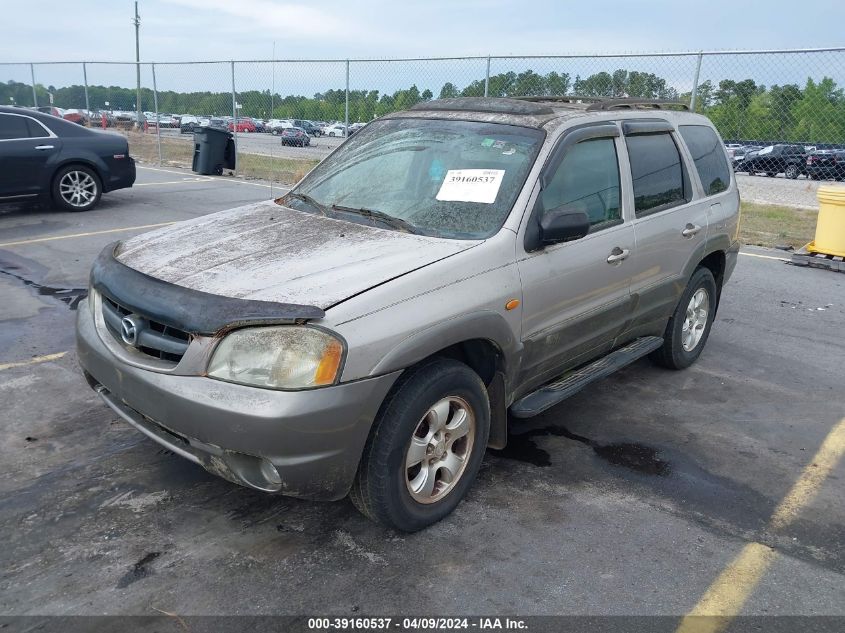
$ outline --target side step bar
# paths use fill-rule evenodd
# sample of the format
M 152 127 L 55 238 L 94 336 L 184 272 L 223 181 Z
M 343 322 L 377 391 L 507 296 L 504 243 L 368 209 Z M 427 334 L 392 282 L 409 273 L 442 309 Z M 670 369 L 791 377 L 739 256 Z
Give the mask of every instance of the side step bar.
M 523 397 L 510 406 L 510 411 L 513 416 L 519 418 L 528 418 L 539 414 L 585 388 L 589 384 L 605 377 L 663 346 L 664 338 L 651 336 L 639 338 L 599 359 L 565 374 L 556 380 Z

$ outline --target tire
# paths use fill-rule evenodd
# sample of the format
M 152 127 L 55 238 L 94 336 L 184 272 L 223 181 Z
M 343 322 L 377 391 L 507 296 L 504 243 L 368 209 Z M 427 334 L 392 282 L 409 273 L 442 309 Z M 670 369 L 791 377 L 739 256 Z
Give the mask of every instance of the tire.
M 694 363 L 700 355 L 707 341 L 716 311 L 718 295 L 715 281 L 710 269 L 699 267 L 693 274 L 665 330 L 663 346 L 650 355 L 651 360 L 658 365 L 675 370 L 685 369 Z M 699 291 L 705 293 L 707 302 L 703 323 L 701 314 L 696 314 L 699 323 L 694 324 L 702 326 L 695 342 L 685 336 L 685 327 L 688 322 L 688 310 L 692 305 L 693 298 L 698 296 Z
M 799 168 L 795 165 L 788 165 L 785 169 L 784 174 L 786 178 L 791 179 L 797 179 L 799 175 Z
M 418 531 L 442 519 L 455 509 L 474 481 L 485 453 L 489 432 L 490 409 L 486 389 L 479 376 L 463 363 L 449 359 L 433 359 L 408 370 L 401 376 L 384 401 L 371 429 L 349 497 L 360 512 L 377 523 L 406 532 Z M 450 428 L 466 428 L 466 433 L 450 443 L 447 433 Z M 463 414 L 464 425 L 452 427 Z M 412 463 L 418 454 L 422 461 Z M 457 473 L 450 471 L 449 463 Z
M 55 175 L 51 187 L 52 199 L 57 206 L 68 211 L 81 212 L 93 209 L 98 203 L 102 194 L 102 185 L 98 174 L 92 169 L 83 165 L 67 165 L 59 170 Z

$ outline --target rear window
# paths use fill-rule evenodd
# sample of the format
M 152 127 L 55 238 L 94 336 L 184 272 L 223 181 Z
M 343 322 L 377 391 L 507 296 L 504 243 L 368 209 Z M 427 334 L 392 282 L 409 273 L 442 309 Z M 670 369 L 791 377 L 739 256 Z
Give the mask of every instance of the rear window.
M 685 203 L 688 199 L 688 195 L 681 158 L 674 141 L 669 133 L 658 133 L 627 136 L 626 141 L 632 175 L 636 218 L 668 209 Z
M 713 195 L 727 190 L 730 182 L 730 172 L 724 151 L 715 132 L 709 126 L 691 125 L 681 125 L 679 129 L 681 136 L 689 149 L 706 195 Z

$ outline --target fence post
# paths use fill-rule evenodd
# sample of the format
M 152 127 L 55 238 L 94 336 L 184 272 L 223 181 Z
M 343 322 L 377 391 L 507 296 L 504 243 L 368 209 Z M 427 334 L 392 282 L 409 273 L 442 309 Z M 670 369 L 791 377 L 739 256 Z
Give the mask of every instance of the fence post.
M 489 97 L 489 82 L 490 76 L 491 58 L 488 54 L 486 65 L 486 70 L 484 88 L 484 97 Z
M 350 72 L 350 62 L 347 58 L 346 63 L 346 73 L 345 96 L 345 110 L 344 133 L 344 137 L 348 137 L 349 115 L 349 100 Z
M 235 62 L 231 60 L 232 99 L 233 119 L 233 138 L 235 153 L 235 167 L 234 172 L 237 176 L 238 160 L 237 126 L 237 103 L 236 98 L 235 75 Z
M 88 120 L 90 121 L 91 114 L 88 91 L 87 72 L 86 62 L 82 62 L 83 76 L 84 82 L 84 86 L 85 106 Z
M 31 77 L 32 85 L 33 101 L 36 108 L 38 107 L 36 89 L 35 85 L 34 68 L 34 64 L 30 63 Z
M 698 53 L 696 67 L 694 76 L 690 102 L 690 110 L 694 112 L 696 108 L 697 95 L 701 65 L 703 56 L 702 52 Z
M 160 131 L 160 122 L 157 98 L 157 85 L 156 78 L 155 65 L 153 62 L 151 65 L 154 96 L 154 109 L 156 120 L 156 130 L 158 154 L 158 165 L 162 166 L 162 155 Z

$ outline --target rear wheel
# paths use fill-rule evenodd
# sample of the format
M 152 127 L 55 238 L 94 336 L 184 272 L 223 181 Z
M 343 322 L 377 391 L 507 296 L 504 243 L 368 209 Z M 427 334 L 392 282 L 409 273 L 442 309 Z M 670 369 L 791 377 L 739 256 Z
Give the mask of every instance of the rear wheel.
M 98 175 L 91 168 L 81 165 L 69 165 L 59 170 L 53 179 L 52 190 L 52 197 L 55 203 L 62 208 L 69 211 L 86 211 L 94 208 L 99 201 L 102 194 L 102 186 Z
M 384 402 L 371 430 L 350 495 L 353 504 L 366 516 L 383 525 L 410 532 L 419 530 L 440 520 L 454 510 L 469 489 L 481 464 L 489 434 L 489 403 L 485 387 L 479 376 L 464 364 L 450 359 L 436 359 L 408 370 L 399 379 Z
M 797 179 L 799 172 L 799 168 L 795 165 L 787 165 L 785 172 L 785 177 L 789 179 Z
M 709 335 L 717 305 L 717 289 L 714 277 L 709 269 L 701 267 L 697 269 L 692 276 L 665 330 L 663 346 L 650 355 L 653 362 L 664 367 L 677 370 L 687 368 L 695 362 L 701 353 Z

